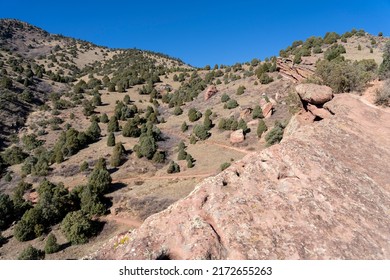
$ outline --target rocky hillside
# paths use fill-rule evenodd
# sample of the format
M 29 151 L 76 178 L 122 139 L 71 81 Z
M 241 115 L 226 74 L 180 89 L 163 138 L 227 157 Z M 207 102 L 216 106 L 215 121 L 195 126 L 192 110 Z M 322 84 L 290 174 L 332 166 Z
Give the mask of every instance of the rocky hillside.
M 113 239 L 106 246 L 91 257 L 98 259 L 388 259 L 390 255 L 390 222 L 388 218 L 390 211 L 390 187 L 389 183 L 390 155 L 390 111 L 365 104 L 356 96 L 342 93 L 323 105 L 329 114 L 324 120 L 313 122 L 312 113 L 303 111 L 291 120 L 282 142 L 261 152 L 248 155 L 217 176 L 206 179 L 186 198 L 174 204 L 164 211 L 148 218 L 139 229 Z M 312 92 L 317 94 L 322 95 L 316 87 Z M 302 89 L 298 89 L 302 96 Z

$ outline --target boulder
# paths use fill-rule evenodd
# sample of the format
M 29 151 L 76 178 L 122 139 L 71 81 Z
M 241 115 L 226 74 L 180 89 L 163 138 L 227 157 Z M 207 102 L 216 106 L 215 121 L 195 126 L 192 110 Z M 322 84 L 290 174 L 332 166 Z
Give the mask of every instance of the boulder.
M 321 118 L 322 119 L 328 118 L 332 116 L 330 112 L 327 110 L 323 108 L 319 108 L 314 105 L 310 104 L 308 104 L 307 107 L 308 111 L 310 111 L 313 115 Z
M 241 110 L 240 114 L 240 118 L 245 119 L 250 118 L 253 110 L 251 109 L 253 108 L 245 108 Z
M 238 129 L 240 130 L 233 131 L 230 135 L 230 142 L 233 144 L 240 143 L 244 141 L 245 140 L 245 136 L 242 129 Z
M 316 105 L 321 105 L 329 101 L 333 98 L 332 90 L 330 87 L 322 85 L 312 84 L 300 84 L 296 86 L 296 90 L 301 99 L 309 103 Z
M 209 86 L 204 94 L 204 100 L 206 101 L 211 97 L 217 93 L 218 91 L 215 85 L 210 85 L 212 86 Z
M 273 104 L 270 102 L 269 102 L 262 106 L 263 117 L 268 118 L 272 115 L 273 109 Z

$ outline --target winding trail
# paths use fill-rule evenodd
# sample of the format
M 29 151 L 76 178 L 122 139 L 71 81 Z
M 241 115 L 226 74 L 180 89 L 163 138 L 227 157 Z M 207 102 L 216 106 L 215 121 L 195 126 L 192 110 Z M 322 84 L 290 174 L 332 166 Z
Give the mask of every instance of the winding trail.
M 198 174 L 178 175 L 174 175 L 154 176 L 144 176 L 130 177 L 118 178 L 112 181 L 112 183 L 119 183 L 130 182 L 138 180 L 149 180 L 153 181 L 154 180 L 173 179 L 179 179 L 198 178 L 203 178 L 211 176 L 216 175 L 216 173 L 196 173 Z

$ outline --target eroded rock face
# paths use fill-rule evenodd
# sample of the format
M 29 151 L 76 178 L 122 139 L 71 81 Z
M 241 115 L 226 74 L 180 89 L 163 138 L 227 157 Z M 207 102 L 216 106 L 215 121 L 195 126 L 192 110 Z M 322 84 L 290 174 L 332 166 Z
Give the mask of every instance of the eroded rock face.
M 309 103 L 316 105 L 321 105 L 329 101 L 333 98 L 332 90 L 330 87 L 322 85 L 312 84 L 300 84 L 296 86 L 296 90 L 301 99 Z
M 330 112 L 326 109 L 323 108 L 319 108 L 314 105 L 310 104 L 308 104 L 307 107 L 308 111 L 310 111 L 313 115 L 318 117 L 322 119 L 328 118 L 332 116 Z
M 269 102 L 262 106 L 263 117 L 268 118 L 272 115 L 273 109 L 273 104 L 270 102 Z
M 336 115 L 322 121 L 296 128 L 278 144 L 260 152 L 250 154 L 216 176 L 205 179 L 191 194 L 163 211 L 148 218 L 140 228 L 128 234 L 128 242 L 115 249 L 110 242 L 90 258 L 103 259 L 156 259 L 160 258 L 183 259 L 390 259 L 390 113 L 367 106 L 352 96 L 340 94 L 326 105 Z
M 204 100 L 206 101 L 211 97 L 217 93 L 218 91 L 216 87 L 217 86 L 212 85 L 208 87 L 204 95 Z

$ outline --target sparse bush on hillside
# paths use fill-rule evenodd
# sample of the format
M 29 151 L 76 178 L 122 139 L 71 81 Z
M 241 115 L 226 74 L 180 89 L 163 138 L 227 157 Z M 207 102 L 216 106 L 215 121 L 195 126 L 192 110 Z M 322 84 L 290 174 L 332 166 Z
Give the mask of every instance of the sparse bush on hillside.
M 180 106 L 176 106 L 173 112 L 173 114 L 177 116 L 182 114 L 183 112 L 183 111 Z
M 258 105 L 256 105 L 252 112 L 252 118 L 254 119 L 261 118 L 265 117 L 263 115 L 263 112 L 260 106 Z
M 85 215 L 81 211 L 69 212 L 64 219 L 61 224 L 61 229 L 64 234 L 68 240 L 73 244 L 83 244 L 87 242 L 89 238 L 93 235 L 94 231 L 92 221 Z
M 188 130 L 188 126 L 186 122 L 185 121 L 182 123 L 181 130 L 183 132 L 184 132 Z
M 327 32 L 324 37 L 323 42 L 325 44 L 332 44 L 337 42 L 337 41 L 340 37 L 340 35 L 335 32 Z
M 268 75 L 267 73 L 263 73 L 260 77 L 259 80 L 261 84 L 267 84 L 273 82 L 273 78 Z
M 14 204 L 9 195 L 0 193 L 0 230 L 6 228 L 11 224 L 14 219 L 15 215 L 14 210 Z
M 245 91 L 246 88 L 244 87 L 246 86 L 242 86 L 242 85 L 238 87 L 236 94 L 238 95 L 242 95 Z
M 381 79 L 386 79 L 390 78 L 390 40 L 386 42 L 383 52 L 383 60 L 379 68 L 379 72 L 378 72 L 380 80 Z
M 176 173 L 180 172 L 180 167 L 176 162 L 172 161 L 171 161 L 169 166 L 167 170 L 168 175 L 169 174 Z
M 35 248 L 31 245 L 30 244 L 27 248 L 22 251 L 22 253 L 18 256 L 18 260 L 40 260 L 44 259 L 44 252 Z
M 266 134 L 265 139 L 267 143 L 267 146 L 270 146 L 280 142 L 282 140 L 283 136 L 284 129 L 286 125 L 278 121 L 275 121 L 274 127 Z
M 231 99 L 229 100 L 225 103 L 224 108 L 231 109 L 233 109 L 239 106 L 238 102 L 234 99 Z
M 202 117 L 202 113 L 198 111 L 194 108 L 190 108 L 190 110 L 188 112 L 189 121 L 194 122 L 198 120 Z
M 316 72 L 322 80 L 324 84 L 329 86 L 337 93 L 344 92 L 357 91 L 361 91 L 364 87 L 368 81 L 375 77 L 375 63 L 372 63 L 372 61 L 365 60 L 357 62 L 357 61 L 354 62 L 346 61 L 339 59 L 334 59 L 330 61 L 324 60 L 318 62 Z
M 52 254 L 58 252 L 60 248 L 59 244 L 57 243 L 57 239 L 53 233 L 50 233 L 47 238 L 44 249 L 46 254 Z
M 264 120 L 261 119 L 261 121 L 260 119 L 258 124 L 257 131 L 257 136 L 260 138 L 265 131 L 267 131 L 268 128 L 267 127 L 264 121 Z
M 376 105 L 385 106 L 389 107 L 390 105 L 390 80 L 387 80 L 384 84 L 382 88 L 376 93 L 375 102 Z
M 205 140 L 210 137 L 211 134 L 209 133 L 207 128 L 203 125 L 199 124 L 200 125 L 195 125 L 194 129 L 193 130 L 194 135 L 201 140 Z
M 112 116 L 109 121 L 107 129 L 108 132 L 115 132 L 119 131 L 119 124 L 117 119 L 116 116 Z
M 110 162 L 111 166 L 116 167 L 120 166 L 122 164 L 125 157 L 125 149 L 121 142 L 117 143 L 116 143 L 114 148 L 113 151 Z
M 229 94 L 228 96 L 225 92 L 221 97 L 221 102 L 225 103 L 226 102 L 230 100 Z
M 324 56 L 328 61 L 330 61 L 340 56 L 341 54 L 346 53 L 346 50 L 344 46 L 336 44 L 333 45 L 325 51 Z
M 228 168 L 228 166 L 229 168 L 231 164 L 228 162 L 226 162 L 220 165 L 220 170 L 222 171 Z
M 108 147 L 112 147 L 115 146 L 115 136 L 113 132 L 110 132 L 107 139 L 107 145 Z
M 16 146 L 13 146 L 13 147 L 6 149 L 1 155 L 2 158 L 6 164 L 11 165 L 18 164 L 22 163 L 27 156 L 27 154 L 23 152 L 23 151 L 20 147 Z

